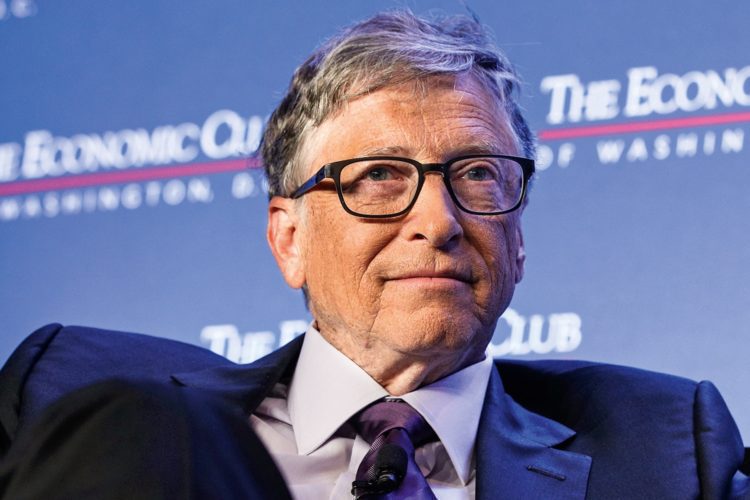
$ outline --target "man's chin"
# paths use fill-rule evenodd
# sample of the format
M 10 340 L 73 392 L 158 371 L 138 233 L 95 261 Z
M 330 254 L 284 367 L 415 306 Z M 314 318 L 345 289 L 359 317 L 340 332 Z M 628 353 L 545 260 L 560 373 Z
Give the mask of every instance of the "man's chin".
M 426 283 L 412 283 L 404 285 L 392 286 L 383 293 L 379 306 L 383 312 L 398 311 L 401 315 L 400 319 L 408 318 L 421 313 L 429 320 L 433 319 L 440 322 L 449 322 L 454 318 L 461 317 L 465 322 L 468 314 L 473 314 L 478 308 L 476 295 L 471 287 L 466 283 L 454 280 L 437 280 Z
M 463 357 L 468 351 L 484 352 L 491 335 L 487 335 L 478 320 L 465 310 L 453 310 L 447 311 L 443 309 L 435 310 L 429 307 L 423 307 L 401 315 L 396 315 L 388 327 L 381 323 L 379 329 L 382 333 L 383 338 L 390 338 L 389 342 L 395 349 L 407 356 L 411 355 L 419 357 L 436 356 L 442 356 Z

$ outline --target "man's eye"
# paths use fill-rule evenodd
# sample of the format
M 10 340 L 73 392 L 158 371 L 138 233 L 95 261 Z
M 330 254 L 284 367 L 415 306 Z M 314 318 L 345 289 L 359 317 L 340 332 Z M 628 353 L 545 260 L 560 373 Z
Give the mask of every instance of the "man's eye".
M 492 174 L 488 168 L 476 166 L 467 170 L 464 176 L 469 180 L 476 181 L 480 181 L 489 180 L 493 178 Z
M 366 176 L 367 180 L 377 181 L 381 181 L 388 180 L 393 178 L 393 173 L 388 168 L 384 167 L 373 167 L 367 171 Z

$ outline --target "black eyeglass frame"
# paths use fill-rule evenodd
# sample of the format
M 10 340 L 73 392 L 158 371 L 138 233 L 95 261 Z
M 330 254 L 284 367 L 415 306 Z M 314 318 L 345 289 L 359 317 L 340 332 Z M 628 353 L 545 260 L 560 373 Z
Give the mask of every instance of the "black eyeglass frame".
M 432 163 L 424 164 L 414 159 L 392 156 L 379 156 L 361 157 L 333 162 L 323 166 L 312 176 L 290 194 L 289 198 L 296 199 L 307 193 L 324 180 L 329 178 L 334 181 L 340 202 L 345 211 L 353 216 L 365 218 L 393 218 L 401 216 L 409 212 L 416 202 L 423 186 L 426 174 L 432 172 L 440 173 L 448 191 L 453 201 L 460 210 L 471 214 L 493 216 L 511 212 L 519 208 L 522 204 L 528 189 L 529 182 L 535 171 L 535 163 L 533 159 L 511 155 L 473 154 L 456 157 L 444 163 Z M 372 215 L 359 213 L 352 210 L 346 204 L 342 190 L 340 180 L 341 171 L 347 166 L 353 163 L 372 160 L 401 161 L 414 165 L 418 172 L 418 182 L 412 200 L 407 207 L 397 213 Z M 453 189 L 449 179 L 449 168 L 454 163 L 473 158 L 495 158 L 512 160 L 519 164 L 523 171 L 521 194 L 516 204 L 508 209 L 495 212 L 480 212 L 469 210 L 461 204 Z

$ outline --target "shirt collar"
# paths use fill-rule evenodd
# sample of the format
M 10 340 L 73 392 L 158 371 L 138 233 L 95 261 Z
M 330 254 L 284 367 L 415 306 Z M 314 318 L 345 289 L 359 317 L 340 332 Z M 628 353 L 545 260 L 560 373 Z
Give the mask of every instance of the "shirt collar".
M 387 391 L 351 360 L 327 342 L 312 325 L 307 331 L 296 368 L 289 387 L 288 408 L 299 454 L 309 454 L 327 441 L 342 424 L 367 405 L 388 395 Z M 465 484 L 469 481 L 473 451 L 481 412 L 488 382 L 493 363 L 487 355 L 483 360 L 428 385 L 400 397 L 417 410 L 433 428 L 446 450 L 461 481 Z
M 459 477 L 464 485 L 468 483 L 471 472 L 471 464 L 477 431 L 486 391 L 493 364 L 492 360 L 488 355 L 483 360 L 428 385 L 400 397 L 421 414 L 434 430 L 447 452 Z
M 310 326 L 307 330 L 296 367 L 289 387 L 288 408 L 299 454 L 309 454 L 320 446 L 345 422 L 365 406 L 388 395 L 387 391 L 351 360 L 326 341 L 314 327 Z

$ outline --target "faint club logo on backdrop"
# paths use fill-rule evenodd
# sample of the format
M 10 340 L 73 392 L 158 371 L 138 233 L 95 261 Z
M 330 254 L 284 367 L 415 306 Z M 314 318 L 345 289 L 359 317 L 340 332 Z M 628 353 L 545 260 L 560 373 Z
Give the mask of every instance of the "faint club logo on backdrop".
M 488 353 L 494 357 L 534 354 L 567 353 L 577 350 L 582 343 L 581 318 L 577 313 L 555 313 L 547 315 L 535 314 L 525 317 L 509 307 L 499 320 L 493 338 L 488 347 Z M 205 326 L 200 333 L 200 341 L 213 352 L 237 363 L 248 363 L 268 354 L 292 340 L 306 331 L 310 322 L 303 320 L 287 320 L 279 323 L 278 332 L 268 330 L 241 332 L 235 324 L 218 324 Z
M 584 139 L 596 139 L 593 152 L 600 165 L 608 165 L 701 156 L 738 153 L 743 151 L 745 131 L 750 120 L 750 100 L 750 66 L 690 71 L 680 74 L 664 72 L 653 66 L 627 68 L 624 79 L 608 79 L 584 81 L 576 74 L 550 75 L 540 81 L 540 92 L 549 96 L 546 124 L 553 127 L 539 131 L 538 167 L 543 170 L 552 166 L 566 168 L 572 164 L 579 148 L 588 146 Z
M 211 351 L 237 363 L 248 363 L 266 355 L 289 342 L 306 331 L 310 322 L 303 320 L 287 320 L 279 322 L 279 331 L 252 331 L 241 333 L 236 325 L 228 324 L 209 325 L 203 328 L 200 334 L 200 339 Z

